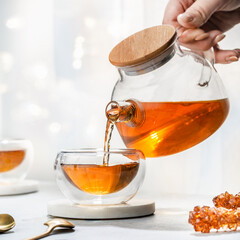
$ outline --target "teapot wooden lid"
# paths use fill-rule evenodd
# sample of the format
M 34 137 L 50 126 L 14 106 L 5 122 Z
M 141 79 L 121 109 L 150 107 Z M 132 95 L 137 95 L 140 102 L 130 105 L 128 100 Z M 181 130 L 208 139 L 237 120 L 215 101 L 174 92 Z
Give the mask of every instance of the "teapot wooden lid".
M 176 37 L 176 31 L 174 27 L 170 25 L 159 25 L 161 26 L 156 26 L 145 29 L 134 34 L 125 39 L 113 48 L 109 55 L 109 61 L 114 65 L 118 67 L 123 67 L 141 64 L 150 60 L 158 56 L 173 43 Z

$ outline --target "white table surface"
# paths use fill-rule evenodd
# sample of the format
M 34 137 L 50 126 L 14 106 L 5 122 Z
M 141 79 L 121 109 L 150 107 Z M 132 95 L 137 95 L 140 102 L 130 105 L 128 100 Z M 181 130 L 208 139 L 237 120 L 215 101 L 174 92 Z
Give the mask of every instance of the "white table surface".
M 194 239 L 198 240 L 202 239 L 207 240 L 233 240 L 240 240 L 240 230 L 236 232 L 216 232 L 208 234 L 196 233 L 188 222 L 188 212 L 196 205 L 204 205 L 211 204 L 211 197 L 195 196 L 184 196 L 166 195 L 161 198 L 156 200 L 156 211 L 154 215 L 146 217 L 130 219 L 114 220 L 69 220 L 76 225 L 75 230 L 55 230 L 55 234 L 43 239 L 65 240 L 69 239 L 74 240 L 120 240 L 124 239 L 139 240 L 143 239 L 146 240 L 156 239 L 161 240 L 182 240 Z M 64 198 L 54 183 L 46 183 L 40 183 L 40 188 L 39 192 L 29 194 L 13 196 L 0 196 L 0 213 L 6 213 L 10 214 L 15 218 L 16 224 L 15 228 L 6 233 L 0 235 L 0 239 L 13 240 L 23 240 L 39 234 L 46 230 L 46 226 L 42 225 L 50 218 L 47 215 L 47 202 L 56 199 Z M 136 196 L 139 198 L 143 196 Z

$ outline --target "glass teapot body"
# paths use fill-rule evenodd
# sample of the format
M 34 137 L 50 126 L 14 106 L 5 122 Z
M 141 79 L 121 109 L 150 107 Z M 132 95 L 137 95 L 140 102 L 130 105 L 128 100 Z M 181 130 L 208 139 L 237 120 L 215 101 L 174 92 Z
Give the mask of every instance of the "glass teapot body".
M 171 46 L 166 49 L 160 58 L 155 58 L 143 64 L 132 66 L 118 68 L 120 76 L 113 90 L 111 100 L 118 104 L 120 101 L 123 108 L 125 104 L 132 105 L 135 112 L 131 118 L 116 121 L 117 128 L 125 144 L 129 148 L 133 148 L 142 150 L 146 157 L 154 157 L 170 155 L 187 149 L 199 143 L 207 138 L 215 132 L 222 124 L 226 118 L 229 110 L 229 102 L 222 82 L 211 62 L 203 57 L 193 52 L 181 49 L 178 45 L 175 40 Z M 134 123 L 137 118 L 139 121 Z

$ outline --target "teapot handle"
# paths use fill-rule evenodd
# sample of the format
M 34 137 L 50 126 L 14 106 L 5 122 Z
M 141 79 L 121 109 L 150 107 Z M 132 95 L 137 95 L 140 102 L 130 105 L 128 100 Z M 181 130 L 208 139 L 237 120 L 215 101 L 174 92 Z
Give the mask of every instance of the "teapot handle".
M 211 48 L 205 51 L 201 52 L 195 51 L 200 55 L 210 62 L 213 67 L 214 67 L 215 61 L 214 51 L 213 48 Z M 178 48 L 179 48 L 180 52 L 181 50 L 181 49 L 179 45 L 180 44 L 177 44 Z M 180 28 L 176 28 L 176 29 L 177 34 Z M 177 40 L 177 43 L 178 43 L 178 37 L 179 38 L 178 36 L 176 42 Z
M 215 63 L 215 59 L 214 52 L 213 48 L 210 48 L 210 49 L 203 52 L 203 57 L 210 62 L 213 67 Z

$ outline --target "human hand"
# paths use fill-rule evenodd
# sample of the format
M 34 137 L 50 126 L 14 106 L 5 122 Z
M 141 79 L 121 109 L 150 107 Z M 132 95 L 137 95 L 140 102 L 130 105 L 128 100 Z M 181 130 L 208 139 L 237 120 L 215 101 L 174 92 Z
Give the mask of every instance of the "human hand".
M 213 47 L 215 54 L 215 61 L 218 63 L 230 63 L 238 60 L 240 56 L 240 49 L 230 50 L 221 50 L 217 44 L 226 36 L 222 33 L 230 29 L 237 24 L 240 23 L 240 0 L 170 0 L 165 10 L 163 22 L 165 24 L 172 24 L 177 30 L 180 44 L 193 50 L 200 51 L 198 50 L 205 51 Z

